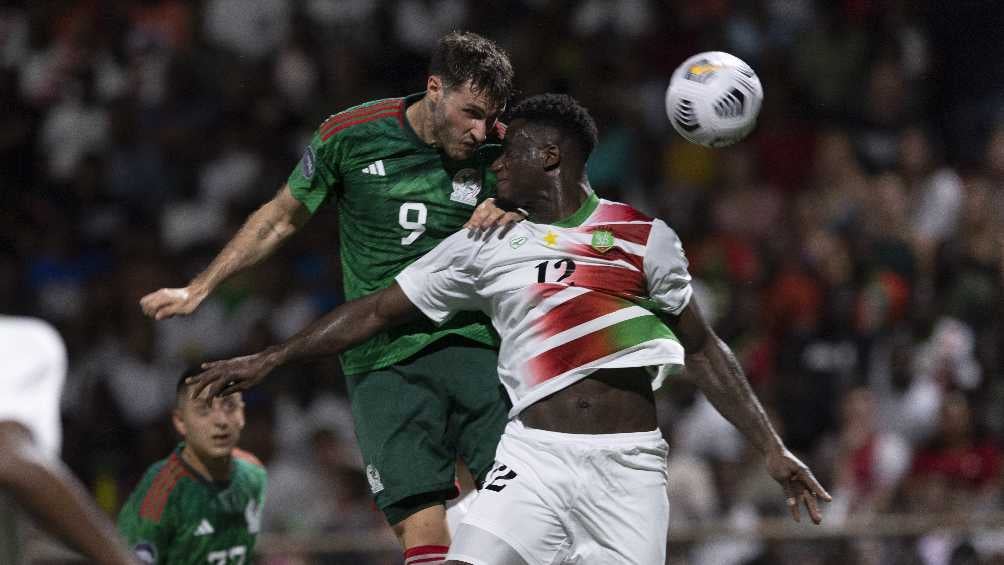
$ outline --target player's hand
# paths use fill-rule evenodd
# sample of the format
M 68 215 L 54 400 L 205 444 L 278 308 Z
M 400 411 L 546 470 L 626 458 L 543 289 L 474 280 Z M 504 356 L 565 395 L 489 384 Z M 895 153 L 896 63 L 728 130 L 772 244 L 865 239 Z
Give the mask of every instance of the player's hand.
M 487 236 L 500 227 L 498 237 L 502 238 L 515 225 L 526 218 L 523 214 L 516 212 L 507 212 L 496 205 L 494 198 L 488 198 L 475 209 L 471 217 L 463 227 L 471 229 L 471 237 Z
M 144 314 L 157 320 L 161 320 L 178 315 L 187 315 L 194 311 L 201 303 L 207 294 L 188 287 L 182 288 L 162 288 L 143 297 L 139 302 Z
M 778 451 L 768 454 L 766 461 L 768 472 L 783 487 L 786 498 L 785 502 L 794 520 L 800 523 L 800 506 L 804 504 L 813 522 L 817 525 L 821 523 L 822 518 L 819 508 L 819 501 L 831 502 L 832 498 L 818 482 L 808 467 L 784 447 Z
M 264 351 L 252 355 L 205 363 L 201 365 L 202 372 L 186 379 L 186 384 L 190 386 L 192 396 L 196 398 L 204 397 L 209 398 L 226 396 L 235 392 L 246 390 L 262 381 L 275 367 L 276 363 L 272 357 Z

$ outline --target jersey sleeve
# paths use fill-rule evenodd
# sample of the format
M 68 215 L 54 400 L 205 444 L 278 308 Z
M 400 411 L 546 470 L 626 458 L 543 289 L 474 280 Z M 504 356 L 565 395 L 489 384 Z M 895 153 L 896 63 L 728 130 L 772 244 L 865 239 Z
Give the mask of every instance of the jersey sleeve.
M 139 562 L 145 565 L 161 564 L 165 563 L 171 537 L 171 528 L 168 516 L 157 522 L 152 521 L 140 516 L 140 505 L 146 494 L 145 489 L 135 491 L 123 507 L 118 516 L 117 525 L 120 534 Z
M 402 271 L 395 279 L 409 299 L 423 314 L 437 324 L 442 324 L 451 318 L 456 312 L 464 310 L 480 310 L 480 299 L 477 288 L 477 258 L 480 241 L 469 237 L 468 230 L 464 229 L 452 235 Z
M 287 185 L 294 197 L 313 213 L 338 190 L 342 182 L 342 161 L 344 154 L 343 136 L 335 136 L 325 139 L 320 128 L 305 149 L 299 162 L 287 180 Z
M 664 312 L 673 315 L 679 315 L 690 301 L 692 294 L 691 277 L 688 271 L 688 262 L 684 254 L 681 241 L 675 232 L 661 220 L 654 220 L 647 244 L 644 262 L 644 269 L 647 281 L 649 296 Z
M 14 421 L 27 428 L 36 444 L 47 454 L 54 457 L 58 456 L 61 440 L 61 430 L 59 406 L 67 365 L 67 356 L 64 342 L 56 330 L 46 322 L 31 318 L 0 317 L 0 353 L 3 357 L 3 369 L 0 373 L 0 421 Z

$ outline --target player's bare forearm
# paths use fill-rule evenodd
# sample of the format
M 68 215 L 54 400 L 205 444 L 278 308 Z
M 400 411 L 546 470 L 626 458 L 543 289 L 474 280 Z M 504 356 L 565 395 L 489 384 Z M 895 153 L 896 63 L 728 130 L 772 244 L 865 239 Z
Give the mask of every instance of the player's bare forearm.
M 686 350 L 686 376 L 695 383 L 717 410 L 743 433 L 764 456 L 768 473 L 781 485 L 786 497 L 786 503 L 794 521 L 800 521 L 800 505 L 804 504 L 813 522 L 819 524 L 823 519 L 817 502 L 829 502 L 831 498 L 806 465 L 786 449 L 749 384 L 736 357 L 728 346 L 718 338 L 703 318 L 696 302 L 693 298 L 676 319 L 668 320 Z
M 191 314 L 217 286 L 233 274 L 257 263 L 272 253 L 291 235 L 309 219 L 309 211 L 292 194 L 288 186 L 284 186 L 273 199 L 254 212 L 231 240 L 204 271 L 192 280 L 185 288 L 162 288 L 146 295 L 140 301 L 140 306 L 146 315 L 158 320 Z
M 272 254 L 281 244 L 306 223 L 309 218 L 309 213 L 304 206 L 298 202 L 285 185 L 275 197 L 253 213 L 207 268 L 190 283 L 189 288 L 204 295 L 209 294 L 222 282 L 235 273 L 254 265 Z
M 692 300 L 677 319 L 670 321 L 686 352 L 686 376 L 697 385 L 716 409 L 745 435 L 763 454 L 784 450 L 783 444 L 770 422 L 761 404 L 752 390 L 738 361 L 729 347 L 712 330 L 704 319 L 696 300 Z
M 376 334 L 416 318 L 419 313 L 396 282 L 389 287 L 356 300 L 344 303 L 307 327 L 282 344 L 267 349 L 280 364 L 317 357 L 335 355 L 370 338 Z
M 0 449 L 4 454 L 0 463 L 0 488 L 13 494 L 23 508 L 35 518 L 38 523 L 89 558 L 90 562 L 112 565 L 135 564 L 133 557 L 119 539 L 112 523 L 91 501 L 83 488 L 61 462 L 45 458 L 32 443 L 29 432 L 18 424 L 0 422 Z
M 417 317 L 419 312 L 396 283 L 390 287 L 356 300 L 341 305 L 286 341 L 251 355 L 202 364 L 203 372 L 188 379 L 194 395 L 199 396 L 208 390 L 208 397 L 223 396 L 249 388 L 262 380 L 275 369 L 288 363 L 317 357 L 335 355 L 350 347 L 360 344 L 380 332 Z
M 713 333 L 700 350 L 686 356 L 686 371 L 689 377 L 705 395 L 718 412 L 735 425 L 760 452 L 766 454 L 783 450 L 783 443 L 773 427 L 766 413 L 749 384 L 736 357 L 728 346 Z

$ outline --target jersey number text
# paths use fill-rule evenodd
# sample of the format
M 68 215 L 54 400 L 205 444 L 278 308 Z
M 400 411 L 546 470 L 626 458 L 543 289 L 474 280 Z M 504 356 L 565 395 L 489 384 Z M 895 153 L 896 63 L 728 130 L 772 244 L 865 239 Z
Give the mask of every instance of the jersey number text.
M 554 262 L 550 264 L 550 270 L 547 260 L 536 265 L 538 273 L 537 282 L 542 283 L 548 282 L 548 271 L 551 270 L 551 277 L 558 276 L 553 282 L 560 282 L 569 277 L 575 272 L 576 266 L 573 260 L 569 258 L 565 258 Z
M 411 230 L 411 233 L 406 236 L 401 238 L 401 244 L 405 246 L 410 245 L 420 237 L 426 231 L 427 209 L 424 203 L 407 202 L 401 205 L 399 212 L 399 225 L 406 230 Z
M 246 547 L 242 545 L 229 548 L 228 550 L 221 550 L 210 552 L 207 556 L 207 561 L 212 565 L 243 565 L 246 557 Z

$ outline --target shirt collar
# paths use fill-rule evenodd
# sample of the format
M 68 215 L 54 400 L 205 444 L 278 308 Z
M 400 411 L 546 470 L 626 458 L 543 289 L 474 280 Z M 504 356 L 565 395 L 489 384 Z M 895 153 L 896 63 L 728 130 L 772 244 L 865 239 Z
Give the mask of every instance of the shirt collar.
M 599 197 L 592 191 L 577 211 L 571 215 L 563 219 L 552 224 L 557 227 L 563 227 L 567 228 L 580 226 L 585 220 L 589 218 L 599 205 Z

